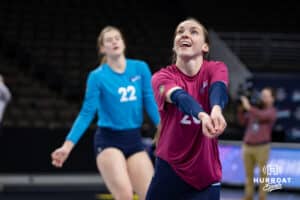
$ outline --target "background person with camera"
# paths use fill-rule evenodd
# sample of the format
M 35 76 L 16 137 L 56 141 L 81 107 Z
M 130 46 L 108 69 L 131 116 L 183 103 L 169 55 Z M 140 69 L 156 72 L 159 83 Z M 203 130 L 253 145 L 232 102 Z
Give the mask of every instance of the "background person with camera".
M 274 124 L 276 120 L 276 110 L 274 106 L 275 96 L 274 90 L 270 87 L 266 87 L 261 90 L 260 96 L 260 105 L 251 105 L 249 99 L 245 96 L 240 96 L 241 104 L 238 109 L 238 119 L 240 124 L 246 127 L 244 136 L 243 141 L 243 145 L 242 150 L 246 175 L 245 194 L 244 200 L 252 200 L 254 195 L 254 169 L 257 164 L 260 170 L 260 178 L 266 178 L 267 174 L 262 172 L 263 167 L 267 165 L 267 163 L 269 156 L 271 138 L 272 130 Z M 265 184 L 259 184 L 259 200 L 266 200 L 266 191 L 262 190 Z

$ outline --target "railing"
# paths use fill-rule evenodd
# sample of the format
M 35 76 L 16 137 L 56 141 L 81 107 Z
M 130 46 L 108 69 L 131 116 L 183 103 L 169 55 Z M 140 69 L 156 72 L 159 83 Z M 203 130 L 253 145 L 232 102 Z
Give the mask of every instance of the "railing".
M 268 67 L 268 69 L 295 69 L 300 68 L 300 34 L 282 33 L 260 33 L 252 32 L 254 33 L 236 32 L 219 32 L 218 34 L 222 40 L 224 40 L 231 49 L 247 66 L 251 68 L 255 68 Z

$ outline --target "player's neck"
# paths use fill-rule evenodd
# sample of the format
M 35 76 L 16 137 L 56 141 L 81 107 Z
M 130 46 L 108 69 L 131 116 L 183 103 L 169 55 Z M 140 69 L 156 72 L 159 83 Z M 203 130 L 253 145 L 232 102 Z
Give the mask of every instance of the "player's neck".
M 120 55 L 120 56 L 112 58 L 107 57 L 107 63 L 111 68 L 114 71 L 118 73 L 123 73 L 125 71 L 126 65 L 126 59 L 124 55 Z
M 188 76 L 192 76 L 196 75 L 199 71 L 202 65 L 203 61 L 203 57 L 196 57 L 198 58 L 186 59 L 177 59 L 176 64 L 176 65 L 182 73 L 183 73 Z
M 273 107 L 273 103 L 265 103 L 264 106 L 264 108 L 272 108 Z

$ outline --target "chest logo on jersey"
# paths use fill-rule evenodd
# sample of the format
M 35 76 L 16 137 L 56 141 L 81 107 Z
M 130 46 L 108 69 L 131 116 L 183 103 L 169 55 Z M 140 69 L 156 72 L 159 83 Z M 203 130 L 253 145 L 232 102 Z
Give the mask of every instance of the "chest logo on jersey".
M 202 85 L 200 89 L 200 93 L 203 94 L 205 91 L 205 87 L 206 89 L 208 85 L 208 81 L 207 80 L 203 82 Z
M 134 82 L 141 79 L 141 76 L 139 75 L 137 75 L 130 78 L 131 83 L 132 82 Z

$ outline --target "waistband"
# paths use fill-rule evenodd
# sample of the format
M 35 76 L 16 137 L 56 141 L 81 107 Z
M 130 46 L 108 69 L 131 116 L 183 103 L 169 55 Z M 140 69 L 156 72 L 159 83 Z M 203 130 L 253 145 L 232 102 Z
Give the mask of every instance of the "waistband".
M 245 142 L 246 145 L 253 146 L 257 146 L 261 145 L 270 144 L 270 141 L 264 141 L 255 143 Z
M 117 133 L 121 134 L 126 133 L 134 133 L 142 131 L 140 130 L 142 129 L 138 127 L 138 128 L 127 129 L 117 130 L 119 129 L 114 129 L 106 127 L 102 127 L 98 126 L 97 129 L 97 131 L 100 131 L 104 133 Z

